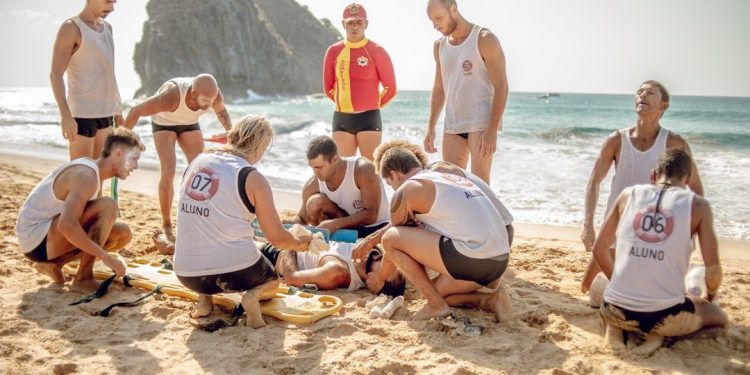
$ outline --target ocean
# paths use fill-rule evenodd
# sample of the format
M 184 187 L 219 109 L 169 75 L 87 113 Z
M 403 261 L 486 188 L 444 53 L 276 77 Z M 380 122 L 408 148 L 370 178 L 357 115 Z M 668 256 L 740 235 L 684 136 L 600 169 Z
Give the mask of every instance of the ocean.
M 494 156 L 491 186 L 520 222 L 582 226 L 585 188 L 594 162 L 606 137 L 615 130 L 633 125 L 636 119 L 632 95 L 561 94 L 559 98 L 538 99 L 539 94 L 511 92 L 504 118 L 503 131 L 498 140 L 498 151 Z M 750 98 L 675 96 L 661 122 L 662 126 L 683 136 L 690 145 L 703 181 L 706 197 L 712 202 L 717 232 L 722 238 L 750 240 Z M 333 105 L 327 98 L 289 97 L 283 98 L 256 98 L 227 105 L 234 120 L 248 113 L 265 115 L 270 119 L 276 134 L 273 144 L 258 166 L 276 188 L 298 190 L 312 173 L 306 165 L 305 152 L 307 141 L 316 135 L 329 134 Z M 50 88 L 0 89 L 0 144 L 19 146 L 42 145 L 65 150 L 67 145 L 60 132 L 57 108 Z M 384 140 L 402 139 L 421 144 L 426 126 L 429 108 L 429 91 L 403 91 L 383 110 Z M 140 163 L 147 168 L 158 168 L 158 159 L 154 149 L 148 119 L 141 119 L 136 129 L 148 147 Z M 601 223 L 613 169 L 601 186 L 596 222 Z M 205 134 L 219 132 L 221 127 L 213 114 L 201 117 L 201 126 Z M 437 147 L 440 148 L 442 119 L 438 126 Z M 185 159 L 179 154 L 179 167 L 185 167 Z M 439 152 L 430 156 L 435 161 L 441 156 Z

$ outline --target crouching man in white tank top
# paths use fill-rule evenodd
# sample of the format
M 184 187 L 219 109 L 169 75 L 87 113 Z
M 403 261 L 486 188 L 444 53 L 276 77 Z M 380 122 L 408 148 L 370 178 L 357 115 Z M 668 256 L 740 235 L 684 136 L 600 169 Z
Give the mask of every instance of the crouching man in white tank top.
M 607 342 L 615 348 L 624 349 L 622 330 L 646 336 L 646 342 L 633 351 L 649 354 L 660 347 L 664 337 L 680 337 L 710 326 L 725 327 L 728 317 L 717 304 L 710 302 L 715 298 L 722 279 L 722 271 L 719 260 L 717 239 L 714 232 L 712 210 L 707 200 L 686 189 L 693 165 L 692 159 L 687 152 L 679 149 L 669 149 L 661 155 L 652 177 L 653 185 L 636 185 L 626 189 L 619 195 L 606 219 L 594 246 L 594 255 L 605 276 L 611 281 L 605 291 L 600 313 L 607 324 Z M 705 279 L 707 290 L 707 298 L 686 296 L 685 280 L 692 251 L 692 237 L 698 235 L 702 257 L 706 267 Z M 616 236 L 616 246 L 614 259 L 609 249 Z
M 142 116 L 151 116 L 154 141 L 160 162 L 161 174 L 158 188 L 163 230 L 170 241 L 175 241 L 172 230 L 171 211 L 173 196 L 173 183 L 176 166 L 175 144 L 178 143 L 189 163 L 203 151 L 204 145 L 198 118 L 211 107 L 225 130 L 231 129 L 231 119 L 225 106 L 223 96 L 214 77 L 209 74 L 201 74 L 195 77 L 183 77 L 170 79 L 162 85 L 155 95 L 147 99 L 130 109 L 124 125 L 131 130 Z
M 247 325 L 256 328 L 265 326 L 258 302 L 274 297 L 279 285 L 278 276 L 273 266 L 260 252 L 253 239 L 252 221 L 256 214 L 261 228 L 270 243 L 284 249 L 303 251 L 307 250 L 311 237 L 295 238 L 283 228 L 274 203 L 271 189 L 266 179 L 250 165 L 258 162 L 271 142 L 272 130 L 267 120 L 262 117 L 249 115 L 242 118 L 227 134 L 227 145 L 200 155 L 191 163 L 185 173 L 179 192 L 176 242 L 174 248 L 174 271 L 181 283 L 200 295 L 196 310 L 191 313 L 192 319 L 210 315 L 213 306 L 211 295 L 224 292 L 245 292 L 241 302 L 247 314 Z
M 121 128 L 109 134 L 105 140 L 99 159 L 78 158 L 55 169 L 33 189 L 20 210 L 15 228 L 20 249 L 28 259 L 34 262 L 36 270 L 50 277 L 57 285 L 65 282 L 61 267 L 70 261 L 80 258 L 79 268 L 70 289 L 82 293 L 91 293 L 99 287 L 94 279 L 93 270 L 95 259 L 100 259 L 120 277 L 125 274 L 126 268 L 122 263 L 108 253 L 122 248 L 130 242 L 132 235 L 128 225 L 117 221 L 117 202 L 107 197 L 98 197 L 100 186 L 104 180 L 114 177 L 126 179 L 132 171 L 138 168 L 138 160 L 144 147 L 137 135 L 129 130 Z
M 586 190 L 584 224 L 581 239 L 587 251 L 591 252 L 596 235 L 593 224 L 599 193 L 599 187 L 614 162 L 615 168 L 605 214 L 610 212 L 615 200 L 625 188 L 638 184 L 649 184 L 651 172 L 656 166 L 656 161 L 664 150 L 672 148 L 684 149 L 690 155 L 689 145 L 681 136 L 662 127 L 660 121 L 669 106 L 670 96 L 664 85 L 657 81 L 648 80 L 642 83 L 635 95 L 635 108 L 638 120 L 635 126 L 619 130 L 610 135 L 604 143 L 592 171 Z M 592 256 L 587 269 L 583 276 L 581 289 L 584 294 L 589 290 L 595 277 L 599 273 L 599 269 Z M 693 163 L 688 185 L 692 191 L 699 195 L 703 195 L 703 189 L 697 166 Z M 591 297 L 592 307 L 598 307 L 596 299 Z
M 424 160 L 420 160 L 410 149 L 385 144 L 376 149 L 375 156 L 381 176 L 396 190 L 391 203 L 391 225 L 382 236 L 382 244 L 385 251 L 385 257 L 379 271 L 369 273 L 367 277 L 368 288 L 372 291 L 380 289 L 389 275 L 397 269 L 418 289 L 427 300 L 427 304 L 413 316 L 413 320 L 423 320 L 447 315 L 451 312 L 449 306 L 475 306 L 493 312 L 499 321 L 507 320 L 512 315 L 508 293 L 499 286 L 501 277 L 507 268 L 509 253 L 508 233 L 502 216 L 485 191 L 468 178 L 450 173 L 442 173 L 424 169 Z M 440 274 L 433 284 L 425 271 L 426 266 Z M 478 293 L 483 286 L 493 289 L 493 293 Z M 382 147 L 390 147 L 383 152 Z

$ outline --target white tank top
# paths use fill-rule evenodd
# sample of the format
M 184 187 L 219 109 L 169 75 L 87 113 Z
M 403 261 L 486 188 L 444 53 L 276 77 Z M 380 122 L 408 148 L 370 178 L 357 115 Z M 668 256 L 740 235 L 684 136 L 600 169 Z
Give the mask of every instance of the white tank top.
M 186 95 L 193 81 L 193 77 L 180 77 L 168 81 L 163 84 L 158 91 L 157 94 L 164 92 L 171 86 L 170 83 L 176 84 L 179 90 L 180 94 L 179 104 L 176 110 L 172 112 L 161 112 L 152 116 L 152 123 L 163 126 L 188 125 L 197 124 L 200 116 L 208 110 L 200 109 L 196 111 L 191 110 L 187 105 L 185 101 Z
M 427 171 L 422 171 L 411 177 L 410 180 L 428 180 L 433 182 L 435 186 L 435 199 L 428 213 L 414 215 L 419 225 L 431 231 L 436 232 L 453 240 L 454 245 L 460 253 L 470 258 L 481 259 L 491 258 L 510 253 L 506 228 L 501 216 L 484 192 L 472 182 L 466 178 L 450 174 Z
M 608 213 L 619 195 L 626 188 L 638 184 L 650 184 L 651 171 L 656 168 L 658 159 L 662 152 L 666 150 L 666 146 L 669 133 L 667 129 L 661 127 L 656 139 L 651 148 L 645 151 L 641 151 L 635 148 L 631 142 L 628 128 L 619 130 L 621 141 L 620 154 L 613 178 L 607 204 L 606 213 Z
M 655 217 L 655 207 L 663 186 L 645 185 L 637 185 L 633 188 L 617 229 L 617 241 L 614 268 L 611 281 L 604 295 L 604 301 L 633 311 L 648 312 L 662 310 L 683 302 L 685 297 L 685 276 L 688 269 L 690 256 L 693 250 L 691 235 L 691 210 L 695 194 L 687 190 L 671 187 L 665 191 L 660 202 L 659 215 Z
M 445 92 L 446 104 L 446 113 L 444 123 L 444 132 L 454 134 L 480 131 L 487 128 L 492 109 L 492 99 L 494 95 L 494 88 L 489 79 L 487 69 L 479 51 L 478 42 L 479 34 L 482 29 L 479 25 L 474 25 L 467 39 L 457 46 L 451 45 L 446 36 L 442 39 L 439 46 L 439 55 L 442 81 Z
M 325 195 L 351 216 L 356 213 L 363 210 L 361 199 L 361 193 L 359 189 L 356 185 L 354 171 L 357 161 L 360 157 L 341 157 L 347 163 L 346 168 L 345 176 L 340 186 L 334 191 L 329 190 L 325 182 L 318 180 L 319 191 Z M 366 226 L 371 227 L 390 221 L 389 203 L 382 181 L 382 179 L 378 178 L 381 190 L 381 200 L 378 212 L 378 218 L 375 223 Z
M 298 266 L 299 270 L 308 270 L 319 267 L 320 260 L 328 256 L 333 256 L 345 262 L 349 270 L 350 276 L 350 283 L 346 291 L 354 291 L 366 286 L 357 273 L 352 258 L 352 251 L 355 244 L 333 241 L 331 241 L 329 250 L 324 252 L 314 253 L 309 251 L 296 253 Z
M 93 169 L 96 173 L 97 181 L 100 181 L 99 168 L 95 161 L 87 158 L 79 158 L 60 166 L 54 170 L 35 186 L 20 209 L 15 229 L 21 251 L 27 253 L 35 249 L 49 233 L 50 224 L 56 216 L 60 215 L 65 202 L 55 196 L 53 188 L 55 180 L 60 173 L 69 167 L 76 165 L 83 165 Z M 90 197 L 89 201 L 98 198 L 99 182 L 97 182 L 97 191 Z
M 114 65 L 114 45 L 110 25 L 103 21 L 103 29 L 100 33 L 93 30 L 77 17 L 71 19 L 79 28 L 81 35 L 81 43 L 71 58 L 66 71 L 67 75 L 67 101 L 73 116 L 79 118 L 101 118 L 110 117 L 122 112 L 121 98 L 115 76 Z
M 466 177 L 478 187 L 479 187 L 492 203 L 500 215 L 503 222 L 505 226 L 512 224 L 514 219 L 511 213 L 507 207 L 502 203 L 492 190 L 490 186 L 484 181 L 480 178 L 469 171 L 463 170 Z
M 237 271 L 253 265 L 262 257 L 253 240 L 253 231 L 250 223 L 255 216 L 243 202 L 238 184 L 240 170 L 251 165 L 247 161 L 228 153 L 204 153 L 195 158 L 186 170 L 180 187 L 177 218 L 177 230 L 174 260 L 174 270 L 177 275 L 190 277 L 212 275 Z

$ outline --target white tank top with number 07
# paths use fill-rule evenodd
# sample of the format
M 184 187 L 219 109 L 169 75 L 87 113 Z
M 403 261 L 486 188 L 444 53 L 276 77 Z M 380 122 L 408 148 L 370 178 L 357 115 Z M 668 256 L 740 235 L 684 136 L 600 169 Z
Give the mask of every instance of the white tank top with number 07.
M 253 231 L 250 223 L 255 215 L 248 210 L 239 194 L 238 183 L 238 174 L 242 168 L 250 166 L 247 161 L 227 153 L 205 153 L 198 156 L 188 167 L 180 186 L 177 219 L 177 230 L 174 260 L 174 270 L 177 275 L 190 277 L 212 275 L 237 271 L 251 266 L 259 260 L 261 255 L 253 240 Z
M 663 186 L 645 185 L 634 185 L 618 226 L 615 262 L 611 281 L 604 295 L 604 301 L 633 311 L 648 312 L 662 310 L 683 302 L 685 297 L 685 287 L 684 280 L 689 264 L 689 259 L 693 250 L 691 236 L 691 217 L 692 205 L 695 194 L 685 189 L 670 187 L 663 193 L 659 207 L 659 215 L 654 212 Z

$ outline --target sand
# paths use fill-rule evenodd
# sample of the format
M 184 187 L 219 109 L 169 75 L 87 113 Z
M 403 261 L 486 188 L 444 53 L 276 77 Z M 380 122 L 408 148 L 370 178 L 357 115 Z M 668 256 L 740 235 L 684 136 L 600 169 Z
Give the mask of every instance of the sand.
M 579 280 L 588 256 L 577 241 L 578 229 L 535 225 L 518 225 L 508 274 L 504 281 L 510 292 L 515 318 L 504 324 L 493 323 L 491 315 L 474 309 L 456 309 L 486 330 L 479 338 L 455 337 L 438 329 L 437 321 L 411 322 L 407 318 L 425 303 L 410 285 L 404 306 L 389 320 L 371 320 L 364 305 L 369 294 L 364 290 L 353 293 L 331 292 L 345 301 L 342 312 L 311 325 L 294 325 L 266 317 L 268 327 L 258 330 L 238 326 L 211 333 L 194 330 L 188 323 L 188 312 L 194 304 L 174 297 L 158 296 L 137 307 L 116 309 L 109 318 L 95 317 L 92 313 L 116 301 L 135 299 L 141 292 L 115 284 L 104 298 L 85 305 L 67 306 L 82 295 L 51 285 L 48 279 L 32 270 L 31 263 L 19 251 L 13 229 L 18 209 L 33 186 L 61 160 L 38 160 L 6 153 L 0 156 L 0 304 L 0 373 L 6 374 L 191 373 L 238 374 L 353 373 L 456 373 L 463 374 L 538 373 L 564 374 L 571 373 L 750 373 L 750 262 L 747 243 L 724 241 L 721 248 L 725 271 L 721 302 L 731 321 L 726 331 L 678 342 L 669 348 L 661 348 L 648 358 L 616 354 L 603 347 L 603 338 L 596 311 L 587 306 L 587 297 L 579 292 Z M 148 236 L 160 223 L 157 200 L 152 193 L 159 177 L 154 171 L 138 171 L 124 184 L 120 196 L 122 220 L 131 225 L 136 237 L 120 254 L 160 260 Z M 293 193 L 278 192 L 277 206 L 284 209 L 295 208 L 300 199 Z

